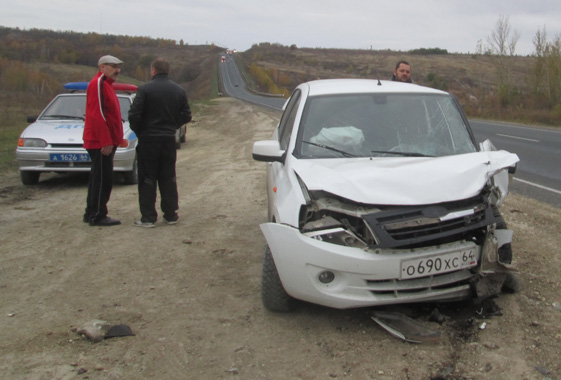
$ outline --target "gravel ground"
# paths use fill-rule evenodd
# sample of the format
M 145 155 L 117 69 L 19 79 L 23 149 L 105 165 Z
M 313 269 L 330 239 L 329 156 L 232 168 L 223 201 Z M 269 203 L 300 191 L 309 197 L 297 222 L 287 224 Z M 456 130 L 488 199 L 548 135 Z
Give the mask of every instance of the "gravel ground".
M 178 153 L 177 169 L 180 198 L 180 223 L 169 227 L 160 222 L 154 230 L 135 227 L 131 224 L 139 216 L 136 187 L 116 183 L 109 206 L 110 216 L 123 220 L 121 227 L 91 227 L 81 222 L 85 202 L 87 175 L 44 174 L 37 186 L 23 187 L 16 173 L 5 174 L 0 189 L 0 378 L 15 379 L 443 379 L 561 379 L 561 302 L 560 269 L 561 215 L 558 209 L 511 193 L 502 213 L 514 233 L 514 262 L 519 270 L 521 290 L 514 294 L 503 294 L 484 305 L 474 305 L 470 302 L 448 305 L 422 305 L 375 309 L 334 310 L 304 303 L 292 314 L 275 314 L 264 310 L 260 298 L 260 275 L 265 242 L 257 225 L 266 221 L 265 164 L 251 160 L 251 147 L 254 140 L 268 138 L 281 115 L 277 112 L 225 98 L 203 106 L 188 129 L 186 142 Z M 382 310 L 404 313 L 440 332 L 439 341 L 414 345 L 395 338 L 371 320 L 372 313 Z M 86 322 L 97 319 L 130 326 L 135 335 L 93 343 L 75 332 Z M 444 318 L 442 323 L 431 322 L 428 317 L 436 308 Z

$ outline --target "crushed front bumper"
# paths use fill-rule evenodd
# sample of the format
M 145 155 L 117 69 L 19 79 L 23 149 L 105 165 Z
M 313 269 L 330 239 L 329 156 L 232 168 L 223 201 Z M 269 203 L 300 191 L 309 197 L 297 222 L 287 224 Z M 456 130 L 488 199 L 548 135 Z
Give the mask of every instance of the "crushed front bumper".
M 462 241 L 430 247 L 410 249 L 366 249 L 350 247 L 324 242 L 304 235 L 298 230 L 289 226 L 273 223 L 264 223 L 261 227 L 271 251 L 281 281 L 286 292 L 294 298 L 326 306 L 340 309 L 405 303 L 447 301 L 454 301 L 472 297 L 476 293 L 474 286 L 483 278 L 487 284 L 495 273 L 502 271 L 503 266 L 496 260 L 498 247 L 510 242 L 513 233 L 505 233 L 489 236 L 483 247 L 469 241 Z M 478 262 L 475 266 L 417 278 L 402 279 L 402 262 L 415 259 L 441 257 L 460 251 L 471 251 Z M 326 283 L 320 280 L 325 272 L 332 272 L 332 280 Z M 482 288 L 481 292 L 497 290 L 495 285 L 486 290 Z M 495 260 L 489 266 L 489 260 Z M 481 272 L 482 267 L 487 269 Z

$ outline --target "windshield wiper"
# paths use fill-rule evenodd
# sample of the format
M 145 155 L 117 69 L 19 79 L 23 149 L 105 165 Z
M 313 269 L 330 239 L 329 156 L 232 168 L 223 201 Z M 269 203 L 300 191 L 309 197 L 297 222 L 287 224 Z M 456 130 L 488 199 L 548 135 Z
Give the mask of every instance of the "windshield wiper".
M 303 140 L 302 142 L 325 149 L 337 152 L 345 156 L 350 157 L 358 157 L 357 155 L 338 149 L 333 147 L 315 143 L 309 141 L 305 141 Z
M 67 119 L 74 119 L 85 120 L 85 118 L 84 117 L 68 115 L 45 115 L 41 117 L 44 118 L 48 118 Z
M 388 154 L 398 155 L 402 156 L 415 157 L 435 157 L 433 156 L 420 153 L 412 152 L 389 151 L 388 151 L 371 151 L 371 153 Z

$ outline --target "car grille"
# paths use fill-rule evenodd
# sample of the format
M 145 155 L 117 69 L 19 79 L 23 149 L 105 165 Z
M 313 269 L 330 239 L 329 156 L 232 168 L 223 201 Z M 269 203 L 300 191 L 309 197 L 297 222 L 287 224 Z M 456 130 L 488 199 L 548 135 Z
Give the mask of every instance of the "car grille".
M 443 204 L 414 207 L 407 207 L 375 213 L 364 216 L 365 221 L 375 236 L 374 248 L 389 248 L 422 246 L 423 243 L 434 242 L 439 240 L 443 242 L 449 240 L 452 236 L 456 239 L 470 239 L 469 232 L 479 229 L 496 222 L 492 209 L 481 196 L 467 200 Z
M 65 148 L 76 149 L 83 149 L 83 144 L 50 144 L 51 147 L 56 149 L 57 148 Z
M 81 168 L 90 168 L 91 166 L 91 162 L 46 162 L 44 167 L 57 168 L 67 168 L 71 167 L 76 168 L 76 167 Z
M 414 297 L 420 294 L 461 287 L 465 287 L 467 292 L 469 288 L 469 282 L 473 275 L 468 269 L 422 278 L 406 280 L 367 280 L 367 287 L 370 292 L 378 298 L 385 298 L 389 300 L 393 299 Z

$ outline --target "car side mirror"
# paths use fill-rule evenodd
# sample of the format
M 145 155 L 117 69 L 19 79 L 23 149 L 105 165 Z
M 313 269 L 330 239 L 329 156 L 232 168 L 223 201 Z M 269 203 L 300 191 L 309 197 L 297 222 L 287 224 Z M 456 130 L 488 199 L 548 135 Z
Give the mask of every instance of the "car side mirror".
M 253 159 L 257 161 L 270 162 L 279 162 L 284 163 L 285 151 L 281 150 L 279 142 L 275 140 L 265 140 L 263 141 L 258 141 L 254 143 L 252 153 Z
M 488 139 L 479 144 L 480 148 L 480 151 L 488 152 L 491 151 L 495 151 L 497 150 L 490 140 Z
M 27 116 L 26 121 L 29 123 L 33 123 L 37 121 L 38 116 Z

